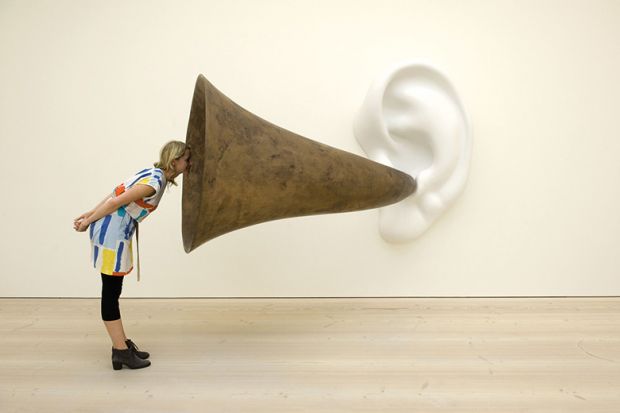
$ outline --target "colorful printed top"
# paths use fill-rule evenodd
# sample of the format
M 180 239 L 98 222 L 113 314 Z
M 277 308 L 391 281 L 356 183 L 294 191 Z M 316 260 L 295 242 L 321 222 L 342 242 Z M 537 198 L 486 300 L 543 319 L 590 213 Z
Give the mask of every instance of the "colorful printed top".
M 155 192 L 152 196 L 141 199 L 119 208 L 114 212 L 90 224 L 91 255 L 91 261 L 94 267 L 101 273 L 111 275 L 123 276 L 129 274 L 133 268 L 132 237 L 137 225 L 136 221 L 140 222 L 156 209 L 163 194 L 166 186 L 166 179 L 162 170 L 157 168 L 148 168 L 139 172 L 116 187 L 111 196 L 116 197 L 135 185 L 141 184 L 148 185 L 154 188 Z

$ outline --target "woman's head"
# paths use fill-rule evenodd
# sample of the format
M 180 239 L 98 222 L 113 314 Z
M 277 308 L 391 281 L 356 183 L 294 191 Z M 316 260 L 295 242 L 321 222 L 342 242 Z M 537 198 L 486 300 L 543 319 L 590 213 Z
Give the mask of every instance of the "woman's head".
M 177 185 L 174 178 L 189 168 L 190 147 L 183 142 L 179 141 L 169 141 L 160 149 L 160 158 L 158 162 L 154 163 L 154 167 L 162 169 L 168 178 L 168 184 Z

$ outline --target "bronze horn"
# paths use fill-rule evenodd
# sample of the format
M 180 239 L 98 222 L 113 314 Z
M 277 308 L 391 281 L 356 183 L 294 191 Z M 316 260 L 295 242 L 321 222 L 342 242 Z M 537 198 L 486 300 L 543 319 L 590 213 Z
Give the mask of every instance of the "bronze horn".
M 231 231 L 267 221 L 291 217 L 369 209 L 383 206 L 400 201 L 415 191 L 416 183 L 412 177 L 402 172 L 348 152 L 313 141 L 272 124 L 245 110 L 216 89 L 203 75 L 199 75 L 195 85 L 187 132 L 186 141 L 191 147 L 191 169 L 184 175 L 182 201 L 182 232 L 184 249 L 188 253 L 209 240 Z

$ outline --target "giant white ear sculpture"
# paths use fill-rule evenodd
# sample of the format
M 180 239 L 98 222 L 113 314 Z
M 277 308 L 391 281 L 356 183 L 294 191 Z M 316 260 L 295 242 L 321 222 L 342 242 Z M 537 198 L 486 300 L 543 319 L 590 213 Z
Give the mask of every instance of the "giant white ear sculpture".
M 471 154 L 471 139 L 467 117 L 456 91 L 447 77 L 437 69 L 425 63 L 408 62 L 389 69 L 373 82 L 361 107 L 354 120 L 354 135 L 370 159 L 405 172 L 417 179 L 417 191 L 399 203 L 381 208 L 379 214 L 379 228 L 381 236 L 388 242 L 407 242 L 418 237 L 455 201 L 464 188 L 468 173 Z

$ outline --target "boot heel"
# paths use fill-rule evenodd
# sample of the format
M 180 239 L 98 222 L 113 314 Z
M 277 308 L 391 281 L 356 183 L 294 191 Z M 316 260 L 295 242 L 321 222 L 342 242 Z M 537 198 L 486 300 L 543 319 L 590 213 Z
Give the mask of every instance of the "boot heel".
M 122 363 L 118 362 L 114 362 L 112 363 L 113 365 L 113 369 L 116 370 L 121 370 L 122 368 Z

